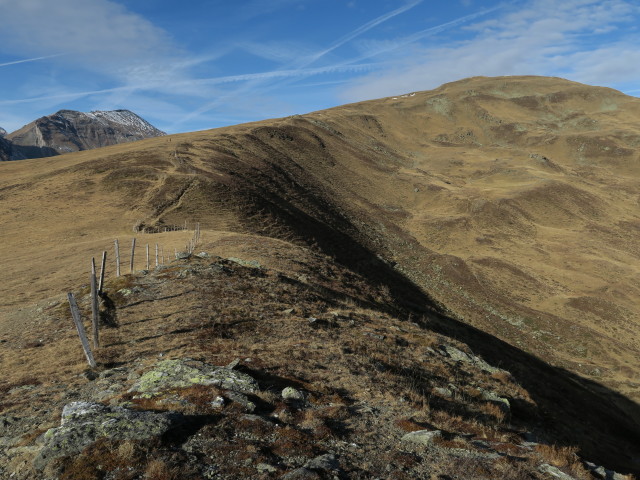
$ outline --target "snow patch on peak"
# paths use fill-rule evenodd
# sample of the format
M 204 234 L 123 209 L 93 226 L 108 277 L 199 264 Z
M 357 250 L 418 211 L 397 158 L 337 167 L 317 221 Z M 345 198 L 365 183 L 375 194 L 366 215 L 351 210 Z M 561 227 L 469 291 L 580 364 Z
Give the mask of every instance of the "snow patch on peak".
M 126 127 L 132 131 L 145 136 L 158 136 L 165 135 L 165 131 L 164 133 L 134 113 L 128 110 L 120 109 L 119 110 L 107 111 L 93 111 L 86 114 L 88 116 L 103 124 L 115 123 Z

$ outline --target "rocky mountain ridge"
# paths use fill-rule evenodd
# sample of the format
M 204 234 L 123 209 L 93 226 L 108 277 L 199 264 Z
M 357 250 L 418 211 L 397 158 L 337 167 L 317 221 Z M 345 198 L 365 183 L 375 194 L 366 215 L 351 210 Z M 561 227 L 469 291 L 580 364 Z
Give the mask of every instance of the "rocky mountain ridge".
M 283 118 L 76 153 L 45 161 L 9 162 L 0 166 L 0 240 L 13 254 L 5 257 L 0 313 L 2 425 L 8 425 L 0 441 L 16 471 L 45 449 L 37 463 L 64 478 L 180 478 L 180 464 L 205 478 L 332 478 L 515 478 L 621 478 L 586 461 L 625 473 L 640 473 L 640 385 L 637 380 L 640 359 L 639 166 L 640 100 L 616 92 L 551 77 L 470 78 L 435 89 Z M 89 311 L 86 262 L 108 248 L 112 267 L 113 239 L 136 235 L 139 260 L 158 241 L 167 253 L 184 247 L 190 236 L 183 227 L 198 221 L 209 257 L 117 278 L 108 270 L 102 347 L 97 351 L 99 368 L 83 373 L 83 358 L 61 294 L 74 288 L 86 317 Z M 176 361 L 185 369 L 232 365 L 257 380 L 260 392 L 245 394 L 207 385 L 171 388 L 157 398 L 133 398 L 136 379 Z M 158 414 L 151 423 L 170 430 L 156 439 L 120 438 L 103 423 L 106 418 L 146 422 L 150 411 Z M 409 432 L 438 446 L 416 451 L 396 447 Z M 83 439 L 81 453 L 57 457 L 54 451 L 70 437 Z M 311 404 L 290 405 L 281 392 L 290 386 Z M 468 449 L 492 448 L 470 456 Z M 508 372 L 485 372 L 486 365 Z
M 47 157 L 75 151 L 87 150 L 112 145 L 165 135 L 164 133 L 134 113 L 128 110 L 96 111 L 86 113 L 70 110 L 61 110 L 53 114 L 42 117 L 26 125 L 18 130 L 5 135 L 4 140 L 11 144 L 11 152 L 8 156 L 6 146 L 3 160 L 15 160 Z
M 599 465 L 607 445 L 591 451 L 595 457 L 577 455 L 578 449 L 562 436 L 564 426 L 547 421 L 546 408 L 559 408 L 547 394 L 502 367 L 493 366 L 456 339 L 433 331 L 430 325 L 435 319 L 405 317 L 409 312 L 393 309 L 385 292 L 313 252 L 278 245 L 267 239 L 237 237 L 234 241 L 251 244 L 258 256 L 285 253 L 296 268 L 268 269 L 255 260 L 213 257 L 205 251 L 135 275 L 107 280 L 102 300 L 102 347 L 97 351 L 99 366 L 63 383 L 32 379 L 2 386 L 3 405 L 25 404 L 20 415 L 0 414 L 0 472 L 15 479 L 230 479 L 386 479 L 444 478 L 532 480 L 628 480 L 626 476 Z M 41 309 L 43 346 L 70 336 L 49 327 L 67 316 L 65 305 L 54 302 Z M 90 296 L 78 290 L 78 299 L 86 319 L 90 309 Z M 573 388 L 562 379 L 552 379 L 552 388 Z M 188 308 L 190 315 L 175 315 L 176 308 Z M 587 407 L 585 415 L 598 414 Z

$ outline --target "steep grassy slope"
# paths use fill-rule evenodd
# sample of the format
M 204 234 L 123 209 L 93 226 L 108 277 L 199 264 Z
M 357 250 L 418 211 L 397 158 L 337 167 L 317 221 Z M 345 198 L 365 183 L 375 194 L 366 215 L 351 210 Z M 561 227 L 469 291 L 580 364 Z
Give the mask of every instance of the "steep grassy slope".
M 575 439 L 599 431 L 597 438 L 610 459 L 620 440 L 637 435 L 639 385 L 638 252 L 638 146 L 640 142 L 640 101 L 611 90 L 586 86 L 558 79 L 515 77 L 494 79 L 477 78 L 449 84 L 438 89 L 281 119 L 144 141 L 50 159 L 1 165 L 0 193 L 3 225 L 0 240 L 12 253 L 3 259 L 2 335 L 15 339 L 17 308 L 25 301 L 32 303 L 64 292 L 86 275 L 86 259 L 136 229 L 159 232 L 167 226 L 199 221 L 205 232 L 216 237 L 229 232 L 264 235 L 313 246 L 364 277 L 374 286 L 387 288 L 395 306 L 432 319 L 431 327 L 456 335 L 492 361 L 506 363 L 529 388 L 546 390 L 540 394 L 550 421 L 564 423 L 563 432 Z M 148 243 L 162 237 L 168 251 L 185 244 L 186 235 L 155 233 Z M 577 429 L 585 411 L 592 413 L 591 428 Z M 482 330 L 506 341 L 497 343 Z M 619 463 L 630 466 L 635 460 L 627 458 Z M 580 410 L 570 408 L 581 397 Z M 446 320 L 438 312 L 462 321 Z M 557 367 L 548 369 L 538 358 Z

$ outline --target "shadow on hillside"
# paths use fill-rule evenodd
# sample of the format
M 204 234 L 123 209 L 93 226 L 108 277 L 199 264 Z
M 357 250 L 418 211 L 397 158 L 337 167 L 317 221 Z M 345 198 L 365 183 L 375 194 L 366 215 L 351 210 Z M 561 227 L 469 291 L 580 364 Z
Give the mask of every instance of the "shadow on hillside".
M 585 458 L 620 472 L 640 472 L 638 448 L 640 444 L 640 405 L 596 382 L 584 379 L 564 369 L 551 366 L 540 359 L 478 329 L 443 315 L 436 302 L 418 286 L 366 246 L 373 242 L 334 202 L 335 194 L 321 180 L 310 177 L 290 157 L 252 136 L 251 141 L 262 145 L 261 158 L 268 158 L 266 168 L 270 174 L 257 173 L 254 162 L 217 162 L 216 167 L 221 171 L 227 170 L 229 182 L 225 187 L 226 194 L 245 214 L 247 230 L 281 236 L 281 232 L 265 232 L 260 219 L 277 219 L 291 235 L 317 248 L 351 270 L 367 278 L 375 285 L 387 285 L 396 305 L 388 308 L 393 314 L 408 319 L 425 318 L 424 327 L 463 342 L 490 363 L 510 371 L 518 383 L 527 389 L 538 408 L 539 417 L 535 419 L 554 443 L 578 447 Z M 357 221 L 364 226 L 372 220 L 364 216 Z M 211 184 L 210 194 L 215 195 L 219 185 Z M 532 412 L 523 412 L 529 421 Z
M 317 246 L 326 254 L 345 266 L 377 283 L 387 284 L 396 303 L 395 314 L 408 319 L 424 318 L 423 327 L 456 339 L 468 345 L 473 352 L 492 364 L 508 370 L 520 385 L 527 389 L 538 408 L 539 416 L 536 420 L 554 443 L 579 447 L 584 458 L 620 472 L 640 473 L 640 459 L 637 448 L 640 443 L 640 405 L 600 384 L 583 378 L 562 368 L 551 366 L 540 359 L 480 330 L 439 313 L 436 303 L 414 283 L 346 233 L 356 231 L 344 217 L 336 214 L 332 223 L 321 221 L 288 204 L 285 211 L 274 202 L 268 208 L 294 228 L 296 235 Z M 266 192 L 261 192 L 264 198 L 269 198 Z M 326 203 L 323 208 L 332 209 Z

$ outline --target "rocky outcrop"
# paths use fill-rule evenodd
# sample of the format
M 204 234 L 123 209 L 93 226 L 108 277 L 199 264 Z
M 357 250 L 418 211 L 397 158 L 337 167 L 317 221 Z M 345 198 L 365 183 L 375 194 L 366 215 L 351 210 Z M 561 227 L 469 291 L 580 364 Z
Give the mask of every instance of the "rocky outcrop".
M 11 144 L 0 135 L 0 161 L 6 161 L 11 159 Z
M 54 114 L 42 117 L 7 135 L 5 139 L 10 141 L 13 147 L 10 159 L 15 160 L 29 158 L 38 158 L 51 156 L 69 152 L 91 149 L 154 137 L 161 136 L 165 134 L 134 113 L 128 110 L 98 111 L 87 113 L 69 110 L 61 110 Z
M 179 422 L 181 416 L 170 412 L 164 412 L 158 413 L 132 410 L 122 407 L 112 407 L 90 402 L 74 402 L 65 406 L 62 413 L 61 426 L 47 431 L 44 435 L 44 444 L 33 465 L 40 471 L 54 459 L 79 453 L 86 447 L 100 438 L 110 438 L 120 440 L 140 440 L 157 437 L 162 435 Z
M 225 367 L 219 367 L 192 360 L 175 359 L 159 362 L 153 369 L 143 374 L 130 391 L 141 397 L 151 397 L 171 389 L 184 388 L 196 385 L 214 386 L 240 393 L 251 393 L 258 390 L 258 385 L 254 379 L 248 375 Z

